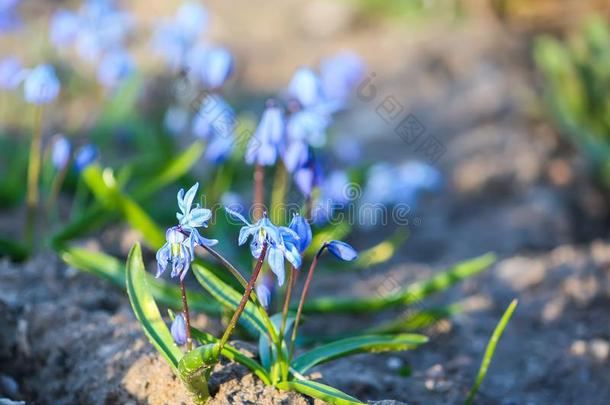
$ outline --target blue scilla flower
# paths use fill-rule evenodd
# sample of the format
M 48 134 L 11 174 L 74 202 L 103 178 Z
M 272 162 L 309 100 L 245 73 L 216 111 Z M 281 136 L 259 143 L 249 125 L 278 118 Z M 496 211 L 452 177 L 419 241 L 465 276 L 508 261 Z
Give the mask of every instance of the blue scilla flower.
M 327 242 L 322 246 L 318 253 L 319 256 L 323 250 L 326 249 L 330 252 L 336 257 L 344 261 L 352 261 L 357 259 L 358 255 L 357 251 L 350 245 L 344 242 L 336 240 L 332 240 L 334 241 Z
M 15 30 L 21 26 L 21 19 L 18 13 L 17 8 L 19 6 L 20 0 L 0 0 L 0 33 Z
M 174 19 L 177 26 L 181 27 L 186 36 L 194 40 L 195 40 L 207 26 L 209 18 L 207 10 L 199 4 L 195 2 L 186 2 L 181 5 L 176 12 Z
M 216 165 L 219 165 L 223 163 L 230 157 L 235 145 L 235 139 L 232 131 L 228 131 L 226 132 L 222 132 L 213 138 L 207 146 L 204 157 L 210 162 Z
M 198 182 L 185 193 L 183 188 L 179 191 L 177 197 L 179 212 L 176 214 L 179 224 L 170 228 L 166 232 L 166 243 L 156 252 L 157 266 L 157 272 L 156 277 L 160 277 L 171 262 L 172 268 L 171 277 L 179 276 L 182 281 L 187 273 L 194 258 L 194 250 L 196 246 L 214 246 L 218 241 L 202 237 L 197 229 L 200 227 L 207 227 L 208 222 L 211 217 L 211 211 L 193 203 L 198 187 Z
M 321 80 L 325 96 L 331 100 L 336 100 L 344 103 L 349 97 L 355 88 L 363 78 L 365 74 L 365 66 L 362 60 L 357 54 L 345 51 L 322 61 L 320 66 Z
M 221 87 L 232 73 L 234 64 L 232 55 L 227 49 L 219 47 L 210 49 L 206 53 L 201 67 L 200 65 L 200 73 L 203 84 L 209 88 L 216 89 Z
M 184 189 L 180 189 L 177 196 L 179 211 L 176 215 L 179 222 L 179 227 L 188 232 L 192 248 L 196 245 L 214 246 L 219 241 L 212 239 L 208 239 L 201 236 L 196 228 L 208 226 L 208 222 L 212 215 L 211 210 L 200 207 L 198 203 L 192 204 L 198 188 L 198 182 L 185 193 Z
M 73 45 L 79 33 L 81 24 L 79 17 L 76 13 L 68 10 L 57 10 L 52 17 L 50 25 L 50 38 L 52 43 L 59 48 L 65 48 Z
M 182 314 L 177 314 L 173 321 L 170 329 L 172 337 L 175 343 L 181 346 L 187 343 L 187 338 L 186 323 Z
M 157 268 L 156 278 L 160 277 L 166 269 L 171 262 L 172 268 L 171 277 L 179 276 L 182 281 L 186 275 L 191 263 L 194 259 L 194 249 L 192 239 L 184 233 L 179 226 L 170 227 L 166 232 L 166 243 L 156 252 Z
M 312 231 L 310 225 L 307 220 L 297 213 L 293 215 L 293 217 L 288 227 L 297 234 L 298 238 L 296 245 L 300 253 L 302 253 L 308 248 L 311 243 L 312 239 Z
M 275 164 L 279 150 L 282 148 L 285 129 L 284 119 L 282 110 L 271 101 L 270 101 L 255 132 L 248 143 L 245 157 L 248 164 L 256 164 L 265 166 L 269 166 Z
M 25 72 L 21 64 L 17 58 L 13 57 L 9 57 L 0 61 L 0 89 L 8 90 L 12 90 L 18 87 L 24 76 Z
M 264 276 L 258 279 L 256 285 L 255 289 L 257 297 L 260 302 L 266 310 L 269 307 L 275 288 L 273 277 L 267 272 Z
M 192 46 L 192 42 L 181 28 L 172 22 L 166 22 L 159 25 L 155 30 L 152 40 L 152 46 L 155 52 L 164 59 L 168 67 L 174 69 L 183 68 L 186 63 L 187 57 L 187 53 Z
M 295 183 L 304 196 L 310 197 L 314 189 L 322 184 L 324 176 L 321 163 L 310 148 L 309 150 L 306 161 L 295 169 L 293 173 L 293 178 Z
M 287 123 L 286 128 L 287 136 L 290 141 L 304 141 L 314 147 L 323 147 L 326 143 L 326 132 L 328 128 L 332 123 L 332 114 L 338 110 L 339 105 L 335 102 L 324 102 L 294 112 L 290 117 Z
M 93 145 L 89 144 L 80 148 L 75 157 L 75 166 L 77 171 L 81 172 L 98 158 L 98 149 Z
M 262 252 L 263 244 L 267 243 L 267 248 L 266 259 L 271 269 L 278 279 L 278 286 L 283 285 L 285 277 L 284 259 L 291 263 L 295 268 L 299 268 L 301 264 L 301 258 L 296 244 L 300 238 L 294 231 L 287 227 L 277 227 L 267 218 L 266 214 L 254 224 L 247 221 L 242 215 L 226 207 L 224 208 L 231 217 L 238 220 L 244 224 L 240 231 L 238 243 L 241 247 L 248 239 L 251 235 L 252 239 L 250 246 L 251 253 L 254 258 L 258 259 Z
M 202 103 L 193 121 L 193 134 L 198 137 L 205 139 L 209 139 L 218 134 L 223 134 L 233 126 L 235 122 L 235 112 L 223 98 L 218 95 L 209 95 L 203 99 Z
M 67 165 L 70 159 L 71 149 L 71 145 L 69 141 L 62 135 L 58 135 L 54 141 L 52 146 L 51 153 L 51 159 L 52 163 L 56 170 L 63 170 Z
M 319 78 L 315 72 L 308 68 L 302 67 L 295 72 L 288 87 L 288 96 L 293 99 L 297 100 L 303 108 L 306 108 L 320 103 L 324 100 L 324 96 L 321 83 Z
M 135 71 L 135 66 L 132 57 L 126 52 L 120 49 L 108 53 L 104 56 L 99 65 L 97 76 L 99 82 L 104 86 L 108 88 L 115 88 Z
M 24 88 L 25 100 L 31 103 L 39 105 L 50 103 L 57 97 L 60 91 L 60 82 L 56 76 L 54 68 L 49 65 L 44 64 L 36 67 L 30 71 L 25 79 Z

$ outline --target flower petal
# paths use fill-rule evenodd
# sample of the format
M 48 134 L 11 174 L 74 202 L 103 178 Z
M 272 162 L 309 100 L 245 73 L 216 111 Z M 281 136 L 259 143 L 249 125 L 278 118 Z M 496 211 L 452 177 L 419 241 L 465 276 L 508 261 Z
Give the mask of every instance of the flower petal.
M 247 221 L 243 215 L 242 215 L 238 212 L 230 208 L 225 206 L 224 208 L 225 210 L 229 215 L 231 217 L 234 219 L 236 219 L 249 226 L 251 226 L 250 222 Z
M 176 344 L 183 345 L 187 342 L 186 324 L 182 314 L 177 314 L 172 323 L 170 330 L 173 338 Z
M 278 280 L 278 285 L 282 286 L 284 282 L 285 276 L 284 256 L 282 250 L 279 248 L 273 247 L 269 247 L 267 257 L 267 261 L 271 269 L 276 276 Z

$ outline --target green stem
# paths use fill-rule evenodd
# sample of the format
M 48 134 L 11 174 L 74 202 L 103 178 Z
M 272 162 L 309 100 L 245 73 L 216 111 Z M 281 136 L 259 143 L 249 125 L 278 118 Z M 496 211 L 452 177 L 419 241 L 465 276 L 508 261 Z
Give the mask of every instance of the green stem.
M 254 179 L 254 190 L 253 213 L 252 217 L 255 222 L 262 217 L 264 210 L 264 168 L 261 164 L 256 164 L 255 168 Z
M 302 313 L 304 302 L 310 286 L 315 268 L 316 268 L 319 256 L 323 249 L 320 249 L 318 253 L 314 257 L 310 266 L 306 280 L 301 295 L 293 328 L 291 337 L 289 357 L 288 358 L 288 364 L 290 364 L 294 354 L 297 332 Z
M 43 110 L 41 106 L 36 106 L 34 112 L 34 130 L 30 150 L 28 166 L 27 187 L 27 192 L 26 201 L 27 207 L 26 230 L 26 239 L 29 247 L 33 246 L 36 223 L 36 214 L 39 198 L 39 181 L 41 162 L 42 125 L 42 112 Z
M 67 163 L 54 177 L 52 182 L 51 191 L 49 195 L 49 199 L 47 201 L 47 212 L 49 213 L 55 208 L 57 199 L 62 186 L 66 177 L 69 165 Z
M 292 293 L 295 268 L 291 266 L 288 275 L 287 284 L 283 307 L 282 312 L 282 316 L 280 330 L 278 340 L 278 351 L 284 361 L 282 369 L 282 376 L 284 380 L 287 380 L 289 371 L 289 363 L 285 357 L 282 348 L 284 344 L 284 339 L 286 328 L 288 312 L 291 297 Z
M 266 241 L 262 244 L 262 249 L 249 282 L 246 287 L 244 294 L 224 333 L 219 342 L 218 351 L 220 353 L 230 337 L 239 319 L 245 308 L 261 269 L 265 258 L 268 246 Z
M 186 289 L 184 281 L 181 277 L 180 280 L 180 286 L 183 308 L 183 314 L 185 319 L 187 340 L 186 345 L 188 351 L 192 350 L 192 344 L 191 327 L 189 311 L 188 303 L 186 293 Z

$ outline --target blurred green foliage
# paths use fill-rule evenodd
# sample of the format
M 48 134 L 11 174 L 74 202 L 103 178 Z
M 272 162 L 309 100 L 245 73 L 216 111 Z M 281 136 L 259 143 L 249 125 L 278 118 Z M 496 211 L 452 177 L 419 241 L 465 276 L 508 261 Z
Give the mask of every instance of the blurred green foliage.
M 610 27 L 602 17 L 594 16 L 588 19 L 580 31 L 563 41 L 547 36 L 542 36 L 536 40 L 534 50 L 534 60 L 544 78 L 544 97 L 551 111 L 552 115 L 562 134 L 567 135 L 576 145 L 584 150 L 604 184 L 610 185 Z

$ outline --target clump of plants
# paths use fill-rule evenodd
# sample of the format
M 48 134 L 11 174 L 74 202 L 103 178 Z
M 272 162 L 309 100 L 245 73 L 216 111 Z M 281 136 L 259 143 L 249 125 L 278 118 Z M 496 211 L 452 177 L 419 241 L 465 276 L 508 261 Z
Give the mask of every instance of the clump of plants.
M 221 357 L 243 364 L 266 384 L 340 404 L 361 403 L 355 398 L 307 377 L 313 366 L 355 353 L 411 350 L 428 341 L 421 332 L 428 326 L 461 310 L 457 303 L 434 309 L 423 304 L 426 298 L 488 268 L 496 260 L 493 254 L 472 258 L 405 287 L 390 278 L 368 296 L 350 297 L 339 294 L 308 299 L 314 274 L 340 272 L 369 275 L 392 258 L 407 238 L 409 222 L 420 194 L 440 188 L 443 178 L 437 170 L 422 162 L 395 170 L 388 164 L 382 170 L 367 160 L 354 136 L 337 136 L 333 123 L 346 108 L 364 76 L 365 66 L 359 56 L 346 51 L 323 60 L 317 68 L 299 67 L 284 90 L 271 99 L 243 100 L 229 89 L 235 61 L 228 49 L 200 39 L 209 17 L 206 10 L 196 3 L 184 3 L 173 17 L 157 22 L 149 44 L 171 73 L 160 86 L 173 89 L 167 99 L 150 97 L 150 88 L 160 84 L 129 52 L 130 34 L 138 28 L 135 19 L 112 1 L 88 0 L 76 10 L 58 10 L 51 19 L 49 36 L 56 64 L 38 63 L 27 69 L 15 56 L 0 60 L 0 90 L 3 96 L 21 89 L 32 114 L 32 125 L 16 131 L 3 125 L 2 170 L 0 202 L 9 206 L 25 201 L 24 234 L 0 239 L 0 253 L 22 261 L 44 246 L 53 249 L 67 264 L 105 279 L 128 292 L 133 310 L 148 338 L 200 403 L 208 400 L 208 378 Z M 301 324 L 314 315 L 378 313 L 398 309 L 401 314 L 389 320 L 363 324 L 340 335 L 308 335 L 300 330 Z M 78 98 L 78 90 L 99 95 L 99 112 L 86 122 L 66 123 L 62 133 L 50 133 L 45 125 L 49 108 Z M 135 231 L 140 241 L 131 248 L 126 264 L 116 246 L 84 247 L 79 242 L 86 237 L 97 239 L 109 228 Z M 224 333 L 219 337 L 193 327 L 190 322 L 193 311 L 222 319 L 228 315 Z M 394 232 L 371 243 L 376 217 L 360 216 L 374 206 L 384 225 L 394 219 Z M 258 343 L 258 357 L 250 358 L 230 344 L 233 334 Z M 156 275 L 144 270 L 155 251 Z M 176 215 L 173 194 L 178 184 L 194 184 L 178 192 Z M 24 108 L 12 96 L 12 110 Z M 203 290 L 194 291 L 191 273 Z M 83 82 L 82 75 L 93 74 L 96 80 Z M 169 308 L 164 319 L 158 305 Z M 265 106 L 250 112 L 246 105 Z M 384 204 L 375 204 L 381 190 Z M 298 280 L 304 284 L 296 297 Z
M 571 34 L 564 41 L 548 36 L 543 36 L 537 39 L 534 50 L 535 61 L 544 78 L 544 98 L 560 131 L 586 152 L 593 166 L 606 185 L 610 183 L 610 91 L 610 30 L 606 21 L 600 17 L 590 17 L 579 31 Z

